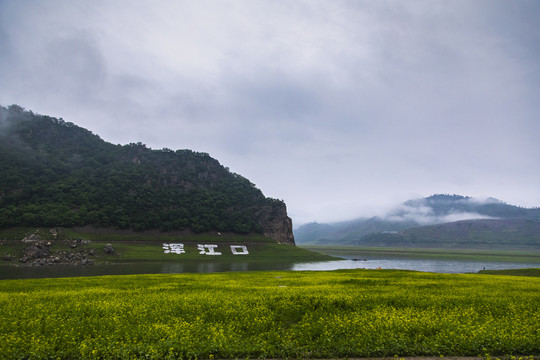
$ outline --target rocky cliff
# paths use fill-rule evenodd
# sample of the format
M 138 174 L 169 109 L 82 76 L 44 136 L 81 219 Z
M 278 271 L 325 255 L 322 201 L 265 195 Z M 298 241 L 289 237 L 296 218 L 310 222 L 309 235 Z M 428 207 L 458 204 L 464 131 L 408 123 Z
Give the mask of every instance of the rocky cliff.
M 278 243 L 282 244 L 295 245 L 295 242 L 292 229 L 292 220 L 287 214 L 286 205 L 282 202 L 281 205 L 272 209 L 263 216 L 262 226 L 264 235 L 274 239 Z

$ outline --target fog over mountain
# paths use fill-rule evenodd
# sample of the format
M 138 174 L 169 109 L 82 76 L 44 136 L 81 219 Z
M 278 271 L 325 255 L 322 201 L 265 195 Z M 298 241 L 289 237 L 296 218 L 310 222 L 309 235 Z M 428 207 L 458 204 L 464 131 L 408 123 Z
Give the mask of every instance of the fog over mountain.
M 492 198 L 481 199 L 461 196 L 457 195 L 450 196 L 442 195 L 434 195 L 427 198 L 409 200 L 393 209 L 380 218 L 390 222 L 412 222 L 420 225 L 424 225 L 474 219 L 490 219 L 495 218 L 495 213 L 490 209 L 493 205 L 495 208 L 504 207 L 506 204 L 499 200 Z
M 533 219 L 537 221 L 540 217 L 540 208 L 524 208 L 511 205 L 494 198 L 475 198 L 457 195 L 436 194 L 429 197 L 409 200 L 393 208 L 387 212 L 376 216 L 359 218 L 351 221 L 321 224 L 317 223 L 311 223 L 300 226 L 295 231 L 295 236 L 297 243 L 348 243 L 356 241 L 367 235 L 381 233 L 394 233 L 415 227 L 438 224 L 451 223 L 468 220 Z

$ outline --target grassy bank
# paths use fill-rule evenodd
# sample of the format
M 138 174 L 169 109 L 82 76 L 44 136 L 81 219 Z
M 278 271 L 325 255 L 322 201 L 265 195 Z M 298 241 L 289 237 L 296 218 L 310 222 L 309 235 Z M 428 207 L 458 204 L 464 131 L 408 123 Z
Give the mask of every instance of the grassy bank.
M 0 240 L 20 240 L 31 234 L 38 234 L 41 239 L 49 241 L 72 239 L 82 239 L 99 242 L 177 242 L 179 239 L 186 242 L 199 242 L 203 241 L 216 242 L 236 242 L 240 241 L 254 243 L 273 243 L 273 240 L 260 234 L 237 234 L 229 233 L 221 234 L 217 232 L 205 233 L 195 233 L 188 231 L 172 231 L 168 232 L 154 231 L 142 231 L 138 232 L 127 230 L 119 230 L 111 228 L 96 228 L 92 227 L 68 228 L 31 228 L 20 227 L 16 228 L 0 229 Z
M 400 257 L 430 259 L 456 259 L 469 260 L 492 261 L 527 262 L 540 263 L 540 251 L 503 250 L 493 249 L 488 250 L 478 249 L 470 249 L 414 248 L 372 247 L 336 246 L 311 246 L 301 246 L 302 248 L 334 256 L 344 255 L 356 257 L 360 258 L 365 257 Z
M 0 280 L 0 355 L 4 359 L 31 358 L 35 359 L 54 358 L 110 359 L 137 358 L 169 359 L 184 358 L 198 359 L 241 358 L 326 358 L 416 356 L 435 356 L 536 355 L 540 354 L 540 279 L 531 277 L 487 276 L 475 274 L 439 274 L 386 270 L 352 270 L 329 272 L 253 272 L 206 274 L 150 275 L 28 280 Z
M 169 253 L 165 253 L 161 244 L 145 243 L 112 243 L 119 255 L 108 255 L 101 258 L 103 261 L 112 262 L 146 262 L 150 261 L 161 262 L 196 261 L 202 262 L 209 261 L 215 261 L 226 262 L 230 261 L 263 262 L 302 262 L 336 260 L 331 256 L 288 245 L 282 245 L 274 243 L 259 243 L 241 242 L 221 243 L 214 249 L 222 254 L 218 256 L 200 255 L 197 245 L 201 243 L 206 244 L 204 241 L 198 243 L 183 243 L 186 252 L 182 254 Z M 234 255 L 230 249 L 230 245 L 245 245 L 248 253 L 247 255 Z M 91 246 L 100 247 L 102 243 L 92 243 Z
M 106 263 L 163 262 L 235 262 L 240 260 L 244 262 L 279 262 L 286 263 L 336 260 L 332 256 L 293 246 L 277 244 L 273 240 L 258 234 L 253 235 L 221 234 L 216 233 L 206 234 L 149 232 L 141 233 L 122 231 L 83 232 L 70 229 L 62 229 L 61 234 L 53 234 L 50 229 L 17 228 L 0 230 L 0 264 L 15 264 L 20 265 L 19 261 L 24 255 L 25 250 L 31 244 L 20 241 L 30 234 L 37 234 L 42 241 L 50 243 L 49 250 L 53 258 L 57 252 L 86 252 L 85 257 L 92 260 L 95 264 Z M 182 253 L 165 252 L 167 247 L 163 244 L 182 244 Z M 211 249 L 205 247 L 205 252 L 220 252 L 219 256 L 209 256 L 201 253 L 200 245 L 216 245 Z M 105 244 L 111 244 L 115 251 L 114 254 L 104 253 Z M 73 239 L 81 239 L 86 241 L 73 243 Z M 245 246 L 245 248 L 238 247 L 233 251 L 230 246 Z M 248 254 L 237 254 L 244 251 Z M 5 258 L 11 261 L 1 260 Z M 92 256 L 87 254 L 91 251 Z
M 108 254 L 104 252 L 104 247 L 109 242 L 92 242 L 71 250 L 69 245 L 61 243 L 53 244 L 51 248 L 51 257 L 58 251 L 71 251 L 76 252 L 85 249 L 93 249 L 95 255 L 89 256 L 97 265 L 105 263 L 168 262 L 180 263 L 185 262 L 232 262 L 236 261 L 251 262 L 280 262 L 285 263 L 326 261 L 337 259 L 331 256 L 292 246 L 272 243 L 249 243 L 242 242 L 220 243 L 214 250 L 222 254 L 218 256 L 209 256 L 199 253 L 198 244 L 208 244 L 204 240 L 199 243 L 183 243 L 185 252 L 181 254 L 171 253 L 164 253 L 163 243 L 133 242 L 114 242 L 110 243 L 115 250 L 115 254 Z M 23 257 L 24 248 L 28 245 L 18 242 L 5 241 L 0 247 L 0 263 L 6 265 L 23 265 L 17 260 Z M 230 249 L 230 245 L 245 245 L 248 255 L 234 255 Z M 11 261 L 2 261 L 3 256 L 12 256 Z

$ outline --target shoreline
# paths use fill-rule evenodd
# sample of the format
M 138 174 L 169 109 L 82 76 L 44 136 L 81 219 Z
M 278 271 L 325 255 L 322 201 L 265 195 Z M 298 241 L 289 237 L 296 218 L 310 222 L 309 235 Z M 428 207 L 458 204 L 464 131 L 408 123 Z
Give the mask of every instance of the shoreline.
M 362 257 L 363 256 L 380 256 L 400 258 L 401 257 L 422 259 L 461 260 L 495 261 L 530 262 L 537 263 L 540 267 L 540 250 L 535 250 L 511 249 L 507 250 L 503 249 L 475 249 L 453 248 L 414 248 L 410 247 L 404 248 L 371 247 L 310 245 L 305 245 L 299 244 L 298 247 L 313 251 L 335 256 L 341 255 Z

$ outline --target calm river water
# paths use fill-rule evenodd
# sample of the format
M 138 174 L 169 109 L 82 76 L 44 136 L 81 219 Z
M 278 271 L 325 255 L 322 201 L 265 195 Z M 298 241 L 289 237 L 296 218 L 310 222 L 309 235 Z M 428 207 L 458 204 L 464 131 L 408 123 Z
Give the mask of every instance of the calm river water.
M 214 262 L 194 263 L 155 263 L 117 264 L 86 266 L 72 266 L 66 265 L 27 267 L 0 266 L 0 279 L 63 277 L 110 275 L 173 273 L 203 273 L 237 271 L 261 271 L 278 270 L 301 271 L 327 271 L 331 270 L 364 268 L 365 269 L 399 269 L 443 273 L 474 273 L 484 269 L 491 270 L 525 268 L 535 268 L 540 267 L 540 261 L 527 263 L 477 261 L 394 258 L 367 258 L 360 260 L 347 259 L 321 262 L 286 264 L 260 264 L 247 262 L 227 263 Z

